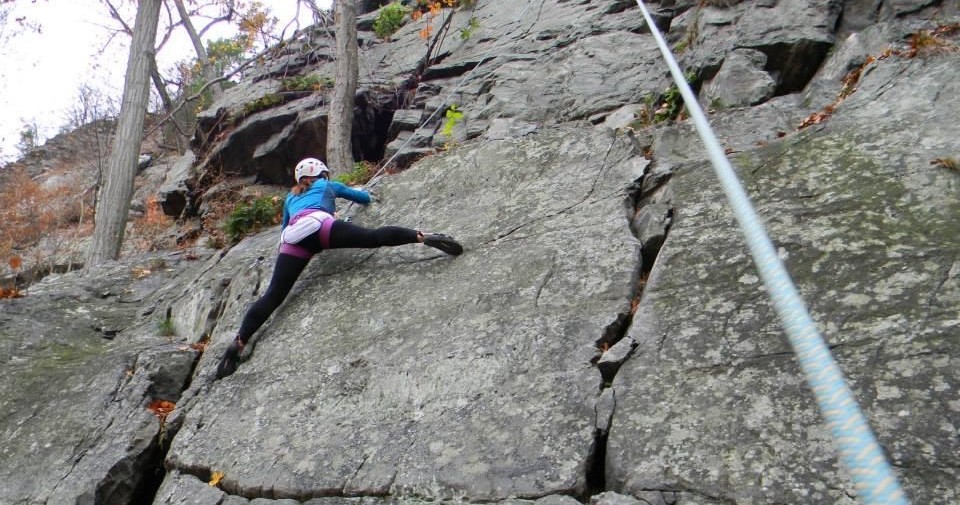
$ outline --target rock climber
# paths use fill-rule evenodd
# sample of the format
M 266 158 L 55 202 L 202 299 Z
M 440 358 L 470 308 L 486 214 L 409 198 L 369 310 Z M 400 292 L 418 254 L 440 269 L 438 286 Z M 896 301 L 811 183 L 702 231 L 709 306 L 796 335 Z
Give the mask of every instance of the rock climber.
M 270 283 L 262 296 L 247 310 L 237 334 L 221 358 L 216 373 L 217 380 L 236 371 L 243 350 L 249 339 L 283 301 L 299 276 L 314 255 L 326 249 L 349 248 L 373 248 L 421 243 L 453 256 L 461 255 L 463 248 L 457 241 L 443 234 L 423 232 L 398 226 L 384 226 L 377 228 L 365 228 L 335 217 L 335 200 L 339 197 L 364 205 L 371 203 L 369 191 L 349 187 L 339 182 L 330 180 L 330 170 L 323 162 L 315 158 L 305 158 L 296 165 L 294 172 L 296 182 L 285 199 L 281 227 L 281 243 Z

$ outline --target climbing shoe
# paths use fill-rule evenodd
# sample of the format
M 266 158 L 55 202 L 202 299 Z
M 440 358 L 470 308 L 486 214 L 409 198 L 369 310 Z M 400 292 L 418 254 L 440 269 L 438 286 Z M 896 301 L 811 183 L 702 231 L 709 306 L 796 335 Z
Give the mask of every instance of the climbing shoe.
M 234 373 L 237 369 L 244 346 L 244 345 L 239 339 L 234 339 L 230 344 L 225 352 L 218 365 L 216 373 L 216 379 L 220 379 Z
M 451 237 L 442 234 L 432 233 L 425 233 L 423 236 L 423 243 L 428 246 L 438 249 L 450 255 L 457 256 L 463 252 L 463 249 L 461 245 Z

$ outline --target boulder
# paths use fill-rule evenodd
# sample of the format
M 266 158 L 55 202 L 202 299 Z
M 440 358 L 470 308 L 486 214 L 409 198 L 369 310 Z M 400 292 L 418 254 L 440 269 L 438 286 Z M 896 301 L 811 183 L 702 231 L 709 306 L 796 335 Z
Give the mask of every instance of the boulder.
M 704 100 L 710 108 L 743 107 L 756 105 L 765 101 L 773 96 L 776 86 L 775 80 L 764 70 L 768 57 L 761 51 L 749 49 L 739 49 L 731 52 L 724 61 L 718 73 L 710 83 L 704 88 Z
M 195 176 L 193 169 L 196 159 L 192 151 L 188 151 L 177 160 L 166 174 L 165 180 L 159 189 L 159 202 L 166 216 L 179 217 L 186 208 L 190 195 L 189 185 Z

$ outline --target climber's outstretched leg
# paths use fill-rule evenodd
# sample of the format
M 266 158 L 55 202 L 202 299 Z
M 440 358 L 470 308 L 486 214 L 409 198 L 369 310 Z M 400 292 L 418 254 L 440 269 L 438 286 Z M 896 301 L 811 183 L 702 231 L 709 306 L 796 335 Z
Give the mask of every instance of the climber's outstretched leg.
M 309 262 L 311 255 L 300 257 L 289 254 L 280 253 L 277 258 L 273 274 L 269 286 L 262 296 L 247 310 L 237 334 L 227 349 L 219 362 L 216 374 L 217 379 L 225 377 L 234 373 L 239 363 L 242 352 L 249 339 L 263 324 L 287 296 L 300 274 Z
M 442 234 L 424 233 L 408 228 L 396 226 L 386 226 L 370 229 L 359 226 L 343 221 L 336 221 L 333 225 L 330 232 L 330 248 L 372 248 L 417 243 L 421 243 L 438 249 L 448 254 L 456 256 L 463 252 L 463 247 L 452 238 Z

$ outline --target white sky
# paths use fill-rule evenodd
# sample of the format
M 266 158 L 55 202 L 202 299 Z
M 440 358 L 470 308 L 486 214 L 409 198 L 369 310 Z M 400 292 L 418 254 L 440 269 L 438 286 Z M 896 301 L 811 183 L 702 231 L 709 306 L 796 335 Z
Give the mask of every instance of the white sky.
M 80 86 L 86 84 L 104 90 L 119 103 L 121 95 L 130 39 L 124 35 L 117 36 L 106 46 L 108 36 L 116 22 L 109 18 L 107 7 L 99 0 L 15 0 L 5 26 L 0 27 L 0 34 L 8 35 L 14 28 L 14 19 L 23 16 L 41 26 L 40 34 L 32 31 L 7 38 L 0 46 L 0 165 L 20 157 L 17 147 L 24 124 L 37 124 L 41 142 L 53 137 L 68 123 L 68 112 L 76 102 Z M 181 30 L 180 37 L 167 43 L 158 55 L 158 66 L 164 75 L 176 62 L 191 59 L 195 56 L 186 35 Z M 273 0 L 264 3 L 283 24 L 295 16 L 297 0 Z M 304 27 L 313 22 L 307 7 L 301 7 L 300 27 Z M 322 8 L 327 8 L 332 0 L 321 0 L 316 3 Z M 114 0 L 115 5 L 132 5 L 128 0 Z M 222 31 L 213 35 L 217 38 L 227 35 Z M 127 23 L 133 25 L 132 13 Z

